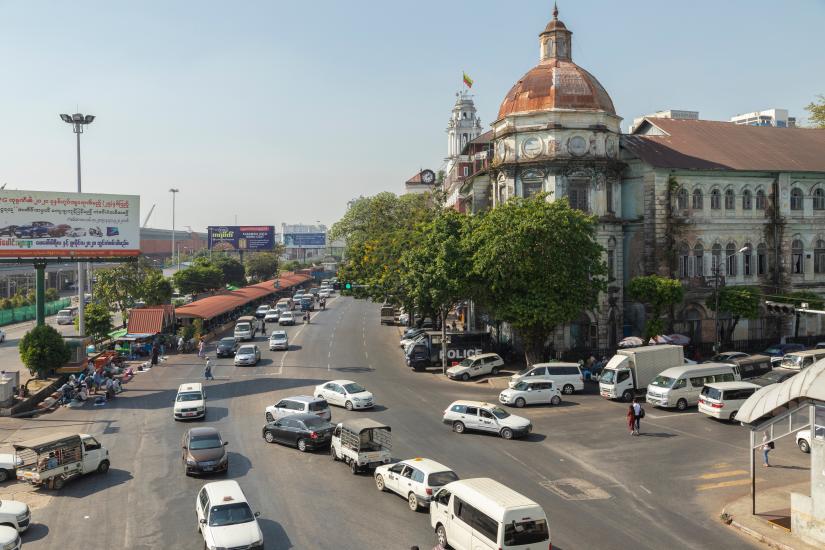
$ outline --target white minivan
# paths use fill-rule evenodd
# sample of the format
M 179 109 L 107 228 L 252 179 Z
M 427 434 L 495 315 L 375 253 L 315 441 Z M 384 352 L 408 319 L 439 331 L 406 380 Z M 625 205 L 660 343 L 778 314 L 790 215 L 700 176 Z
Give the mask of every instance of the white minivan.
M 526 550 L 550 547 L 550 531 L 546 514 L 538 504 L 497 481 L 487 478 L 475 478 L 448 483 L 433 496 L 430 506 L 430 520 L 438 541 L 439 547 L 457 550 Z
M 698 411 L 708 416 L 723 420 L 733 421 L 740 407 L 753 393 L 761 388 L 759 385 L 743 381 L 741 382 L 719 382 L 707 384 L 702 388 L 698 406 Z
M 65 309 L 59 310 L 56 316 L 56 320 L 57 324 L 61 325 L 66 324 L 73 324 L 76 314 L 76 308 L 71 308 L 69 309 Z
M 560 388 L 563 394 L 568 395 L 584 389 L 583 378 L 580 367 L 577 363 L 554 362 L 550 363 L 545 363 L 535 364 L 511 376 L 508 387 L 513 388 L 520 380 L 531 381 L 541 380 L 546 381 L 553 381 L 556 387 Z
M 201 418 L 205 418 L 206 414 L 206 395 L 200 382 L 194 383 L 185 383 L 180 385 L 175 400 L 173 407 L 173 416 L 175 420 Z
M 698 404 L 702 388 L 708 383 L 741 381 L 740 370 L 738 365 L 719 363 L 705 363 L 696 365 L 687 365 L 669 368 L 661 372 L 648 386 L 646 400 L 650 405 L 666 408 L 676 408 L 681 411 L 690 406 Z

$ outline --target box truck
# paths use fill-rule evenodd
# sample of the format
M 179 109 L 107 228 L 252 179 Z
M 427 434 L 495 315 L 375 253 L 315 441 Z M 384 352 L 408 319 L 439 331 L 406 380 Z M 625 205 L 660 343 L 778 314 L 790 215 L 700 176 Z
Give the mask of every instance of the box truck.
M 603 370 L 599 384 L 601 396 L 608 399 L 619 399 L 629 402 L 638 394 L 645 392 L 648 385 L 659 373 L 668 368 L 684 365 L 683 347 L 676 345 L 655 345 L 619 350 L 609 361 Z

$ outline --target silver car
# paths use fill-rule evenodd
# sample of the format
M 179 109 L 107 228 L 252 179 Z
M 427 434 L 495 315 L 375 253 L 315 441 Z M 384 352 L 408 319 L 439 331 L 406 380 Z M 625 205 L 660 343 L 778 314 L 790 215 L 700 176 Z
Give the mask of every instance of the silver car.
M 289 349 L 289 345 L 287 333 L 284 331 L 273 331 L 270 337 L 269 344 L 270 351 L 281 350 L 287 351 Z
M 261 357 L 259 349 L 257 345 L 242 345 L 237 351 L 235 355 L 234 362 L 234 366 L 253 366 L 257 364 Z

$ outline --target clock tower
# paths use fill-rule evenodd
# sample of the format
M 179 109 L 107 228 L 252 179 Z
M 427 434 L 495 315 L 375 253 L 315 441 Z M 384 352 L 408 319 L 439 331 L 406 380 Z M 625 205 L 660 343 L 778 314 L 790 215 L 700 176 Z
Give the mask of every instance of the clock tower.
M 456 101 L 451 113 L 450 119 L 446 130 L 448 134 L 448 154 L 446 158 L 447 165 L 446 170 L 448 174 L 465 146 L 482 133 L 482 127 L 471 95 L 464 91 L 456 93 Z

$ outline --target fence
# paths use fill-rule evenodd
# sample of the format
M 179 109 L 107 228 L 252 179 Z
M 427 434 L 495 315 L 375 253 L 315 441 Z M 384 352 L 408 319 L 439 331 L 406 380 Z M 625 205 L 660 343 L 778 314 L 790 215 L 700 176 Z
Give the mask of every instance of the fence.
M 0 326 L 32 320 L 36 318 L 36 305 L 30 305 L 17 308 L 4 310 L 0 310 Z M 71 298 L 64 298 L 59 300 L 45 303 L 45 315 L 55 315 L 59 310 L 70 307 L 71 303 Z

